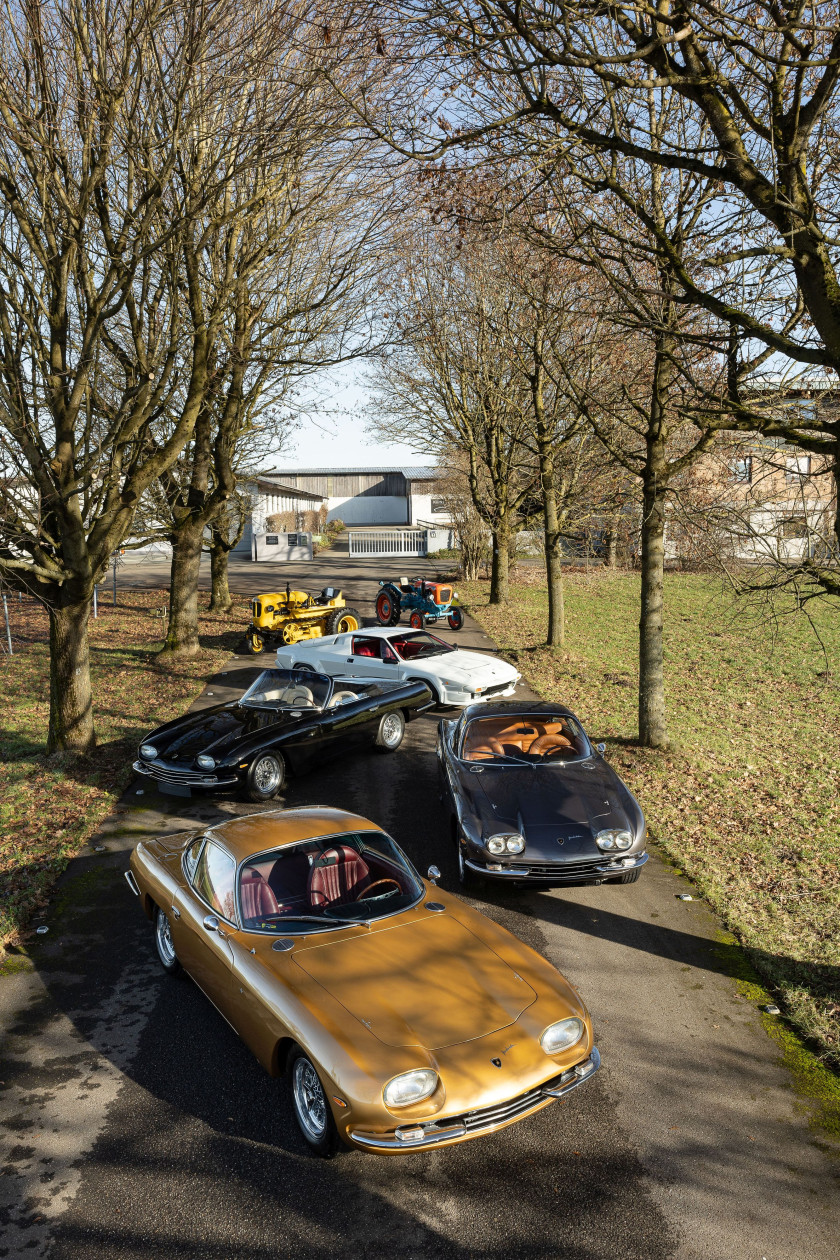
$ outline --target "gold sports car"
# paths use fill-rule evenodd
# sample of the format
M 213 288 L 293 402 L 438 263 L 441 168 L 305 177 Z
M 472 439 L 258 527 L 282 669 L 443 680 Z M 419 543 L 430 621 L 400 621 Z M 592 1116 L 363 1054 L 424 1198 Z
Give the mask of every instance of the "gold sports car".
M 594 1075 L 600 1063 L 587 1010 L 575 990 L 552 965 L 497 924 L 421 879 L 393 840 L 370 820 L 332 808 L 307 807 L 240 817 L 217 827 L 142 841 L 134 850 L 126 877 L 151 920 L 160 961 L 170 974 L 185 969 L 272 1075 L 288 1075 L 296 1120 L 310 1148 L 328 1158 L 343 1143 L 383 1155 L 444 1146 L 497 1130 L 551 1104 Z

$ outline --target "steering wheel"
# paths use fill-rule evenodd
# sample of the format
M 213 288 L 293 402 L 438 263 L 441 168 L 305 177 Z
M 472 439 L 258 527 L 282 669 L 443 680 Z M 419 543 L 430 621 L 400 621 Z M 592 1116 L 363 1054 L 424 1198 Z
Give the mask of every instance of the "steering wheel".
M 370 893 L 373 889 L 382 884 L 391 885 L 398 893 L 402 893 L 402 889 L 398 882 L 392 878 L 382 878 L 367 886 L 355 899 L 356 901 L 368 899 Z M 381 896 L 384 894 L 378 894 Z

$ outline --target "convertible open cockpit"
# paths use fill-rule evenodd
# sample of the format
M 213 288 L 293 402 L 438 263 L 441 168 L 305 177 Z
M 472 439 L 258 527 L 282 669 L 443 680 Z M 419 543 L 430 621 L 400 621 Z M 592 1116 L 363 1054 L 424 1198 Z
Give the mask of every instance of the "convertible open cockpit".
M 492 761 L 502 758 L 539 763 L 544 761 L 577 759 L 589 755 L 588 740 L 572 718 L 561 715 L 526 714 L 514 717 L 491 715 L 479 717 L 470 722 L 464 734 L 460 758 L 465 761 Z

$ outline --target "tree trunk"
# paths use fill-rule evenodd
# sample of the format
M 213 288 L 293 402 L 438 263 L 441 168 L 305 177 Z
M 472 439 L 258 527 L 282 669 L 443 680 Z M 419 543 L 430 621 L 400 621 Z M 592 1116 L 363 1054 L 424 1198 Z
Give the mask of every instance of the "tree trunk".
M 492 531 L 492 557 L 491 580 L 489 600 L 490 605 L 507 603 L 509 596 L 509 525 L 505 516 Z
M 619 507 L 615 512 L 608 530 L 607 539 L 606 558 L 608 567 L 613 570 L 617 568 L 618 558 L 618 553 L 619 533 L 621 517 L 621 510 Z
M 95 745 L 89 663 L 88 628 L 90 600 L 83 598 L 61 606 L 50 607 L 50 713 L 47 746 L 47 752 L 66 750 L 82 753 L 91 751 Z
M 195 655 L 199 648 L 198 627 L 198 588 L 203 530 L 202 526 L 193 521 L 188 521 L 173 536 L 173 548 L 170 587 L 170 607 L 167 633 L 162 652 L 175 655 Z
M 211 594 L 210 611 L 229 613 L 233 603 L 229 590 L 228 575 L 228 567 L 229 551 L 222 543 L 214 541 L 210 548 L 211 568 Z
M 639 644 L 640 675 L 639 680 L 639 736 L 641 745 L 662 749 L 668 747 L 664 686 L 663 643 L 664 543 L 665 514 L 664 509 L 664 492 L 656 483 L 648 481 L 644 487 L 642 528 L 640 637 Z

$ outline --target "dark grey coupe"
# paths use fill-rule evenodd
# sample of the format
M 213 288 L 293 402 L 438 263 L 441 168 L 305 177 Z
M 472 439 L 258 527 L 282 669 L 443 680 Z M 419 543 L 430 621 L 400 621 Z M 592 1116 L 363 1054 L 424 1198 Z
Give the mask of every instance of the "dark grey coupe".
M 176 787 L 215 789 L 239 786 L 248 800 L 267 801 L 280 791 L 288 774 L 301 772 L 337 753 L 352 752 L 361 747 L 374 747 L 385 753 L 396 751 L 402 742 L 407 722 L 435 703 L 424 682 L 333 677 L 304 670 L 270 669 L 262 672 L 239 700 L 190 713 L 150 732 L 140 745 L 135 771 Z
M 641 808 L 632 793 L 602 756 L 603 746 L 593 747 L 579 721 L 568 709 L 551 703 L 500 702 L 469 706 L 457 720 L 440 721 L 438 747 L 444 795 L 450 805 L 460 880 L 465 886 L 482 877 L 520 883 L 635 882 L 647 858 L 645 851 L 646 826 Z

